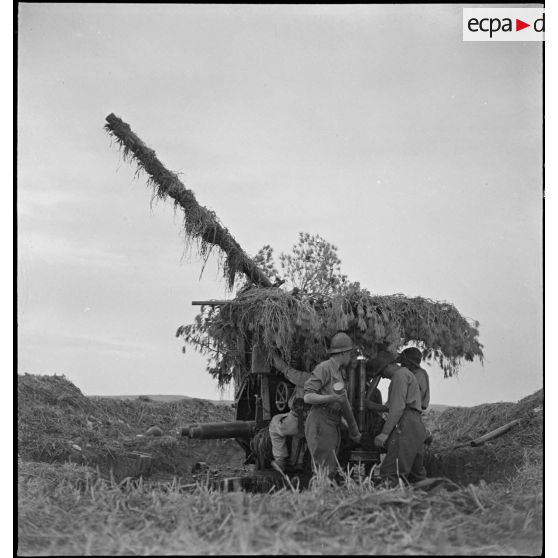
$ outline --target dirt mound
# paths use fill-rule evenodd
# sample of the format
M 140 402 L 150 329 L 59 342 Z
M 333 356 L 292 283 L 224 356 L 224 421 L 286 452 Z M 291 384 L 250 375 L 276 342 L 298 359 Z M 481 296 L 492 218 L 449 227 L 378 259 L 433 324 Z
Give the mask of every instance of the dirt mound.
M 97 467 L 101 475 L 119 480 L 127 477 L 176 475 L 191 480 L 196 478 L 191 471 L 197 463 L 200 474 L 211 476 L 219 470 L 234 471 L 241 469 L 244 453 L 234 440 L 189 440 L 178 435 L 180 427 L 193 422 L 217 422 L 234 420 L 234 411 L 230 406 L 218 405 L 199 399 L 185 399 L 169 402 L 160 402 L 142 398 L 131 400 L 84 396 L 78 388 L 62 376 L 39 376 L 26 374 L 18 377 L 18 456 L 25 460 L 47 462 L 70 462 Z M 501 403 L 480 405 L 472 408 L 456 407 L 428 415 L 426 421 L 434 436 L 434 442 L 425 457 L 428 476 L 445 476 L 460 484 L 475 483 L 482 479 L 488 482 L 512 476 L 528 457 L 539 459 L 542 446 L 543 392 L 540 390 L 516 403 Z M 521 422 L 503 435 L 476 448 L 470 446 L 470 441 L 515 419 Z M 146 431 L 153 426 L 160 428 L 163 435 L 156 437 L 146 436 Z
M 426 467 L 429 476 L 444 476 L 461 484 L 475 483 L 482 479 L 489 482 L 513 476 L 524 463 L 527 457 L 539 459 L 542 449 L 543 408 L 544 404 L 543 390 L 540 390 L 516 403 L 505 403 L 485 404 L 469 408 L 461 407 L 452 407 L 437 415 L 429 418 L 429 427 L 433 433 L 434 441 L 426 456 Z M 471 441 L 517 419 L 521 421 L 504 434 L 477 447 L 470 446 Z
M 27 374 L 23 375 L 18 375 L 18 404 L 20 408 L 26 407 L 50 405 L 63 408 L 68 407 L 84 411 L 89 411 L 94 407 L 91 403 L 74 384 L 70 382 L 62 375 L 36 375 Z
M 521 422 L 505 434 L 491 441 L 494 445 L 506 445 L 518 443 L 525 447 L 540 447 L 542 443 L 542 430 L 544 399 L 542 389 L 515 403 L 503 403 L 485 404 L 472 407 L 450 407 L 436 417 L 431 429 L 438 447 L 444 447 L 470 443 L 473 440 L 518 418 Z
M 187 423 L 208 421 L 217 422 L 233 420 L 234 412 L 230 406 L 218 405 L 199 399 L 186 399 L 170 402 L 157 402 L 144 398 L 124 401 L 99 397 L 89 398 L 63 376 L 39 376 L 27 374 L 18 376 L 18 456 L 26 460 L 49 462 L 70 462 L 97 467 L 105 477 L 112 475 L 118 480 L 126 477 L 159 473 L 175 475 L 189 475 L 194 464 L 201 461 L 212 464 L 235 465 L 242 463 L 244 454 L 234 440 L 191 440 L 179 437 L 179 429 Z M 155 438 L 144 434 L 151 426 L 158 426 L 164 435 Z
M 542 390 L 540 390 L 516 403 L 501 402 L 503 403 L 484 404 L 473 407 L 450 407 L 437 416 L 431 428 L 434 437 L 440 446 L 446 446 L 469 442 L 516 419 L 520 419 L 521 423 L 508 434 L 494 440 L 494 443 L 508 443 L 511 438 L 519 441 L 524 445 L 530 447 L 539 446 L 542 442 L 542 411 L 544 403 Z

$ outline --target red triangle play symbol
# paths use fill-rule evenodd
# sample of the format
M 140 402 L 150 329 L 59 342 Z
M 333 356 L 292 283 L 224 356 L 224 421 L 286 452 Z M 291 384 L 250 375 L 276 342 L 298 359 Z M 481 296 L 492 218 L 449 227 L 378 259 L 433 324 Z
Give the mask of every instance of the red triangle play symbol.
M 516 31 L 519 31 L 526 28 L 530 26 L 530 24 L 526 23 L 525 22 L 521 20 L 516 18 Z

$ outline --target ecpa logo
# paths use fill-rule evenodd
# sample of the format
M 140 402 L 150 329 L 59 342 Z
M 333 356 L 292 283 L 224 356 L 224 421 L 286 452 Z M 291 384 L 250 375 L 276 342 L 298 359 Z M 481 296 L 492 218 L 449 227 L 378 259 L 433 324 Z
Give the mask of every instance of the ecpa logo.
M 463 41 L 544 41 L 544 8 L 463 8 Z

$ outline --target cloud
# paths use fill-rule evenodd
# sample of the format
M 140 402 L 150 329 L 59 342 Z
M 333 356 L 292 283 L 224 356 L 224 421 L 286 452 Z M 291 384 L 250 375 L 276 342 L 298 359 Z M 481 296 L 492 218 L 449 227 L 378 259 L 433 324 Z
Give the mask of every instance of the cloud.
M 116 340 L 109 337 L 78 335 L 61 332 L 49 331 L 45 329 L 33 331 L 30 329 L 20 333 L 20 353 L 26 353 L 35 350 L 40 351 L 47 347 L 49 352 L 54 349 L 59 350 L 76 351 L 85 354 L 88 352 L 95 353 L 116 353 L 120 355 L 128 353 L 136 355 L 145 351 L 147 345 L 126 341 Z
M 90 242 L 85 245 L 77 239 L 63 234 L 40 232 L 27 232 L 19 237 L 19 257 L 24 261 L 38 263 L 42 261 L 67 266 L 89 267 L 96 268 L 109 268 L 122 267 L 129 264 L 128 259 L 125 254 L 119 253 L 113 250 L 107 245 Z

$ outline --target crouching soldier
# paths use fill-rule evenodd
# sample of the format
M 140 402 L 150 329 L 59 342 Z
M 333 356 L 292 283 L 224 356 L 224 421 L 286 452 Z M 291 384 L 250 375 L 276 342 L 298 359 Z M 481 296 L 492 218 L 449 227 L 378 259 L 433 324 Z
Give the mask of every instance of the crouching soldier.
M 286 471 L 287 461 L 289 454 L 287 446 L 287 436 L 298 436 L 299 445 L 304 434 L 304 423 L 309 406 L 304 404 L 304 386 L 311 373 L 297 370 L 289 366 L 277 355 L 273 355 L 273 362 L 275 367 L 291 382 L 296 386 L 288 402 L 290 410 L 288 413 L 278 414 L 271 419 L 269 426 L 269 431 L 272 447 L 273 460 L 271 464 L 274 469 L 283 473 Z
M 421 417 L 421 400 L 420 389 L 415 375 L 409 370 L 396 363 L 397 355 L 386 351 L 381 351 L 371 362 L 374 375 L 380 375 L 391 380 L 389 387 L 387 406 L 389 410 L 386 420 L 381 432 L 375 439 L 375 444 L 379 447 L 386 447 L 386 455 L 380 468 L 380 477 L 389 479 L 391 483 L 400 476 L 411 482 L 416 482 L 426 477 L 423 464 L 424 456 L 424 443 L 426 432 Z
M 316 366 L 304 387 L 304 402 L 312 405 L 306 421 L 305 430 L 307 445 L 312 457 L 314 472 L 319 468 L 325 469 L 328 475 L 334 476 L 337 466 L 337 453 L 341 440 L 341 420 L 344 413 L 349 426 L 356 424 L 348 403 L 346 391 L 342 388 L 345 382 L 344 372 L 351 359 L 353 348 L 353 342 L 346 333 L 337 332 L 331 340 L 329 352 L 330 358 Z M 356 442 L 360 442 L 360 434 L 358 430 L 352 432 L 352 439 Z

